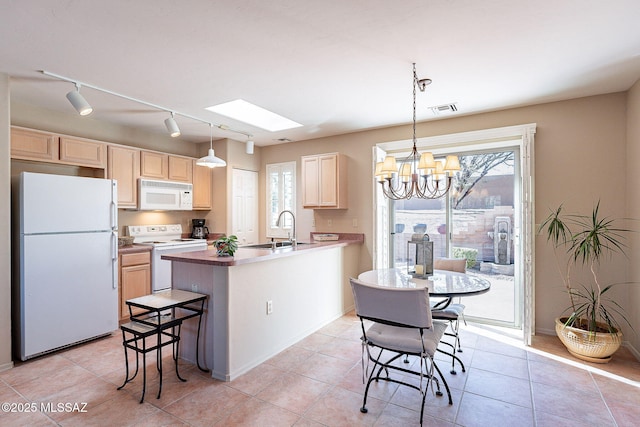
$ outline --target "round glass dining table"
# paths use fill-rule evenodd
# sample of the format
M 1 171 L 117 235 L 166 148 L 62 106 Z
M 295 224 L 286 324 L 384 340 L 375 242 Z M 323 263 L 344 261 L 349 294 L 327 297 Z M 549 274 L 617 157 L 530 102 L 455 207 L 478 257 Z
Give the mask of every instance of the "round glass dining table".
M 489 281 L 473 275 L 445 270 L 434 270 L 433 274 L 428 276 L 426 279 L 414 277 L 408 273 L 406 269 L 398 268 L 370 270 L 362 273 L 358 276 L 358 280 L 367 284 L 382 286 L 401 288 L 405 288 L 428 287 L 430 296 L 452 298 L 452 297 L 476 295 L 485 293 L 490 290 L 490 285 Z

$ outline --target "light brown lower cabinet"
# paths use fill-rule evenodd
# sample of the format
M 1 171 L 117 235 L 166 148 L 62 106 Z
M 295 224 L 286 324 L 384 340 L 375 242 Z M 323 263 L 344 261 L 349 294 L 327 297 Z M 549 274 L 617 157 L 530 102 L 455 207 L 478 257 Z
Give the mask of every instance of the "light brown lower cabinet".
M 120 263 L 119 284 L 120 307 L 119 314 L 120 321 L 124 321 L 129 319 L 129 309 L 126 303 L 127 300 L 141 296 L 147 295 L 151 293 L 151 276 L 150 251 L 143 252 L 120 254 L 119 259 Z M 133 314 L 137 314 L 140 310 L 133 309 Z

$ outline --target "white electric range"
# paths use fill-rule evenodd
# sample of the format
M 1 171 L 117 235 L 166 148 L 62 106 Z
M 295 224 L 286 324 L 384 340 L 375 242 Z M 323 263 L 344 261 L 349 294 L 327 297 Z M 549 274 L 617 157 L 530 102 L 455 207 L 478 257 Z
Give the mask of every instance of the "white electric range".
M 128 235 L 133 237 L 133 243 L 152 246 L 151 255 L 151 272 L 152 292 L 156 292 L 172 288 L 172 276 L 171 261 L 162 260 L 160 256 L 164 255 L 185 252 L 207 250 L 207 243 L 205 239 L 182 238 L 182 226 L 179 224 L 171 224 L 169 225 L 145 225 L 127 226 L 126 229 Z

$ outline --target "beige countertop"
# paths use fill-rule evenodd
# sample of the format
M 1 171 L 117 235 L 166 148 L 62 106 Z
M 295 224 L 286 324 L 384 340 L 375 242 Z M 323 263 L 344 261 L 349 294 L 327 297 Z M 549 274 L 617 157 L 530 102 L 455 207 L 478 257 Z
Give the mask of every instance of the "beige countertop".
M 163 255 L 162 259 L 187 263 L 204 264 L 218 266 L 233 266 L 264 261 L 272 259 L 298 255 L 298 254 L 338 247 L 356 244 L 363 244 L 365 235 L 356 233 L 341 233 L 338 241 L 332 241 L 316 242 L 311 240 L 294 247 L 283 247 L 275 249 L 264 249 L 244 247 L 240 247 L 235 253 L 233 257 L 222 257 L 218 256 L 214 248 L 210 246 L 208 250 Z

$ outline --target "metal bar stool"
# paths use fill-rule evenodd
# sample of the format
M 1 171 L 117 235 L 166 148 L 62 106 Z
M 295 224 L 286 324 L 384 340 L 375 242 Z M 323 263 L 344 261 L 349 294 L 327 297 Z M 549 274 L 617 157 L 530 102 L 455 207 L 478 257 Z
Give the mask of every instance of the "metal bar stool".
M 128 322 L 120 326 L 123 337 L 123 344 L 125 355 L 125 361 L 126 373 L 124 383 L 116 389 L 120 390 L 136 377 L 139 371 L 139 355 L 142 354 L 143 388 L 140 403 L 144 402 L 144 398 L 146 391 L 146 353 L 157 350 L 156 357 L 156 366 L 159 373 L 159 388 L 157 398 L 160 399 L 162 388 L 162 347 L 171 344 L 173 347 L 173 357 L 175 365 L 176 376 L 183 382 L 187 381 L 180 376 L 178 368 L 178 358 L 180 334 L 182 319 L 170 319 L 170 321 L 154 326 L 135 321 Z M 136 366 L 133 375 L 129 377 L 129 366 L 128 353 L 127 348 L 136 352 Z M 151 346 L 147 346 L 147 338 L 157 336 L 157 342 Z M 168 340 L 163 341 L 163 337 L 168 338 Z M 131 337 L 126 337 L 128 333 Z

